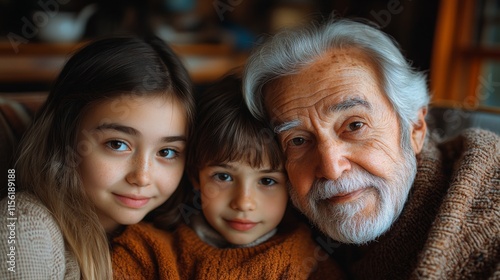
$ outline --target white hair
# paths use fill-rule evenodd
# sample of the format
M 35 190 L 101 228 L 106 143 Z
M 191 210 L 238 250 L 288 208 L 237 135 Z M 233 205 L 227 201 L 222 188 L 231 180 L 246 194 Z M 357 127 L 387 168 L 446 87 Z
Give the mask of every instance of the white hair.
M 427 108 L 429 101 L 429 94 L 426 81 L 426 77 L 423 73 L 415 71 L 401 53 L 396 42 L 390 37 L 378 29 L 368 24 L 346 19 L 331 19 L 323 24 L 316 23 L 295 29 L 284 30 L 271 37 L 265 42 L 254 50 L 247 63 L 243 80 L 243 91 L 246 104 L 255 117 L 265 120 L 267 116 L 263 102 L 263 88 L 265 84 L 275 79 L 297 73 L 306 66 L 310 64 L 332 49 L 355 48 L 362 51 L 372 59 L 381 72 L 382 79 L 381 84 L 388 99 L 395 110 L 400 121 L 402 143 L 409 141 L 410 125 L 418 121 L 418 113 L 421 108 Z

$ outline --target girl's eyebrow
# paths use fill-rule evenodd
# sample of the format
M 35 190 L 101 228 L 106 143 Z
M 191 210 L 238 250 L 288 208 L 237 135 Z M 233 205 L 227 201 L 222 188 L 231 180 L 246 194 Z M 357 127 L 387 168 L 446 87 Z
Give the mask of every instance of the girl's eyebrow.
M 162 138 L 162 142 L 185 142 L 187 141 L 185 136 L 167 136 L 169 137 L 164 137 Z
M 100 130 L 98 131 L 107 130 L 113 130 L 127 134 L 134 136 L 140 135 L 141 133 L 137 130 L 134 128 L 127 126 L 122 125 L 115 123 L 103 123 L 95 128 L 95 130 Z
M 95 129 L 100 131 L 107 130 L 113 130 L 127 134 L 133 136 L 140 136 L 141 132 L 136 129 L 132 127 L 122 125 L 115 123 L 104 123 L 95 128 Z M 185 136 L 184 135 L 181 135 L 177 136 L 169 136 L 163 137 L 161 138 L 161 142 L 168 142 L 166 143 L 175 142 L 185 142 L 187 141 Z

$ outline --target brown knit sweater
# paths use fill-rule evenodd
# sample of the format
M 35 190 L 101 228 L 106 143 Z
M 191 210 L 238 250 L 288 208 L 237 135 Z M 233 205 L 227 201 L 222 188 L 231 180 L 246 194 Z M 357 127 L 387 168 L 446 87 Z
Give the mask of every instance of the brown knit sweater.
M 461 136 L 438 145 L 429 140 L 418 158 L 418 172 L 407 203 L 401 215 L 389 231 L 377 241 L 363 247 L 343 246 L 334 250 L 334 257 L 343 263 L 353 279 L 500 279 L 500 137 L 490 132 L 476 129 L 465 131 Z
M 310 230 L 305 225 L 299 225 L 291 229 L 279 230 L 277 234 L 268 241 L 254 247 L 227 249 L 215 248 L 203 242 L 192 229 L 185 225 L 180 225 L 176 232 L 171 233 L 157 229 L 145 222 L 127 227 L 123 234 L 113 240 L 112 247 L 112 255 L 113 271 L 115 279 L 191 279 L 195 280 L 212 279 L 233 279 L 237 280 L 254 279 L 342 279 L 342 274 L 337 265 L 312 239 Z

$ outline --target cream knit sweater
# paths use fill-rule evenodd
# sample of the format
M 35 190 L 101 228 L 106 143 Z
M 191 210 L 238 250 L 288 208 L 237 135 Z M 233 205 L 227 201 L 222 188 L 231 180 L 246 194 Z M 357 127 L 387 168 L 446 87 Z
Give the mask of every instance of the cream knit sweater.
M 80 279 L 80 271 L 76 259 L 66 250 L 63 237 L 56 222 L 46 208 L 37 200 L 28 194 L 22 193 L 17 193 L 15 197 L 5 198 L 0 202 L 0 279 Z M 10 208 L 14 212 L 8 213 L 9 200 L 15 202 L 15 208 Z M 15 240 L 12 242 L 9 245 L 9 240 Z M 9 206 L 14 206 L 12 202 Z

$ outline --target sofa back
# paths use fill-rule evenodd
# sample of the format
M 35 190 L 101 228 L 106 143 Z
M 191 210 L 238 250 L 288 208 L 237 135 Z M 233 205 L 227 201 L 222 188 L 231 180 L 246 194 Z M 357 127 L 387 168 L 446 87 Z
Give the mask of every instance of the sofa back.
M 47 92 L 35 92 L 31 93 L 0 93 L 0 170 L 1 174 L 7 174 L 7 170 L 14 168 L 14 154 L 21 137 L 32 120 L 36 111 L 41 107 L 47 96 Z

